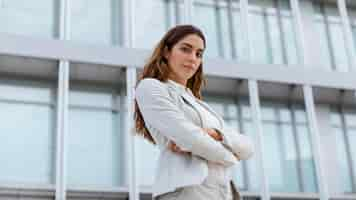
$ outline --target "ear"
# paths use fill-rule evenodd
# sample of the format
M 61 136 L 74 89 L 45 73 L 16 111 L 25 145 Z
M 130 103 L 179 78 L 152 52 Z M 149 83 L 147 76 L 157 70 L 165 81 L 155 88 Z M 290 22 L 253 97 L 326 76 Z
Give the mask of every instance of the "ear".
M 170 55 L 170 50 L 169 52 L 167 45 L 165 48 L 164 46 L 163 53 L 163 57 L 167 60 L 168 60 Z

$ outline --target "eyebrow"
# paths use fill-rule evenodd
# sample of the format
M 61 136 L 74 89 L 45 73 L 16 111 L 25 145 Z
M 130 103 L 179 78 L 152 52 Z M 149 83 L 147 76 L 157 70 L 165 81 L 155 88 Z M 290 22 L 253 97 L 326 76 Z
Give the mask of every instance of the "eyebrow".
M 187 47 L 193 48 L 193 46 L 191 44 L 183 42 L 182 45 L 189 46 Z M 197 50 L 203 52 L 205 50 L 203 49 L 199 49 Z

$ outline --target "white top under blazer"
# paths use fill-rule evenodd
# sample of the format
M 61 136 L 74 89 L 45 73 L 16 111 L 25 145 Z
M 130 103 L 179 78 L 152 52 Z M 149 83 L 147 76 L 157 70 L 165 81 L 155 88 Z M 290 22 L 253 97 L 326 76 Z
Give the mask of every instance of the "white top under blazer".
M 250 138 L 237 132 L 227 128 L 222 118 L 216 113 L 205 103 L 195 97 L 189 89 L 171 80 L 164 82 L 150 78 L 145 78 L 138 83 L 136 90 L 136 100 L 144 120 L 145 124 L 158 146 L 160 151 L 153 189 L 153 195 L 154 197 L 164 193 L 171 192 L 181 187 L 200 184 L 204 181 L 208 174 L 208 162 L 212 162 L 224 166 L 228 170 L 240 160 L 244 160 L 250 158 L 254 151 L 254 146 Z M 213 128 L 223 135 L 223 141 L 217 141 L 206 133 L 202 128 Z M 193 153 L 190 155 L 185 155 L 176 153 L 171 151 L 168 146 L 170 141 L 175 142 L 181 149 Z

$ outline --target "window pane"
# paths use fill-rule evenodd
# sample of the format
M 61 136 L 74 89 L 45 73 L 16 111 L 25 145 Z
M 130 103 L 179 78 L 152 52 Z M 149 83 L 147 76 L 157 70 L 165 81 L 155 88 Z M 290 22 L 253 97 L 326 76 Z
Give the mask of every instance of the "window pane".
M 281 146 L 279 143 L 279 139 L 278 128 L 275 124 L 271 123 L 263 123 L 264 137 L 263 135 L 264 149 L 264 155 L 267 157 L 265 165 L 266 167 L 266 171 L 268 175 L 269 179 L 270 190 L 273 191 L 284 191 L 284 182 L 283 167 L 280 152 L 281 154 Z
M 331 41 L 334 50 L 333 52 L 337 71 L 347 72 L 348 70 L 348 62 L 346 49 L 346 42 L 344 38 L 342 27 L 342 23 L 341 22 L 339 23 L 330 23 L 329 26 Z
M 332 109 L 332 112 L 330 114 L 330 119 L 331 125 L 340 127 L 341 125 L 342 127 L 342 116 L 337 110 L 337 109 L 330 108 Z
M 30 1 L 14 0 L 2 0 L 0 3 L 0 32 L 14 33 L 16 34 L 36 36 L 47 38 L 52 38 L 57 37 L 58 33 L 58 11 L 59 7 L 56 0 L 41 0 L 34 2 Z
M 320 40 L 320 54 L 321 58 L 320 61 L 323 68 L 328 70 L 333 69 L 333 65 L 331 57 L 332 57 L 330 47 L 331 49 L 327 33 L 326 24 L 324 20 L 318 20 L 314 22 L 317 30 L 318 36 L 318 37 Z
M 0 182 L 7 183 L 11 182 L 16 183 L 45 184 L 53 184 L 54 178 L 54 161 L 55 149 L 54 145 L 55 111 L 53 107 L 49 104 L 25 102 L 29 97 L 38 94 L 38 88 L 34 88 L 14 85 L 11 86 L 7 85 L 5 91 L 0 89 L 2 94 L 9 92 L 9 94 L 18 92 L 17 88 L 23 91 L 24 102 L 5 100 L 0 97 L 0 144 L 1 148 L 0 155 Z M 49 93 L 51 88 L 44 89 Z M 26 170 L 23 169 L 26 165 Z
M 321 54 L 324 67 L 328 69 L 334 69 L 338 71 L 348 71 L 348 64 L 346 48 L 346 42 L 343 35 L 341 19 L 336 4 L 332 3 L 322 3 L 313 1 L 314 12 L 315 16 L 315 24 L 317 28 L 320 40 L 321 50 Z
M 30 81 L 23 80 L 22 82 L 12 80 L 8 80 L 4 81 L 0 80 L 0 99 L 9 100 L 25 101 L 49 104 L 53 101 L 53 92 L 49 87 L 39 83 Z
M 289 1 L 279 0 L 268 0 L 264 1 L 252 0 L 249 3 L 249 22 L 254 25 L 250 27 L 251 38 L 253 49 L 254 63 L 271 64 L 294 64 L 298 63 L 298 59 L 295 32 Z
M 242 27 L 241 20 L 241 13 L 239 7 L 239 1 L 234 1 L 234 2 L 232 5 L 233 8 L 232 9 L 234 34 L 234 38 L 236 51 L 237 61 L 242 62 L 247 62 L 248 56 L 248 41 L 245 40 L 243 34 L 245 34 L 244 28 Z
M 349 18 L 350 23 L 351 25 L 351 29 L 353 37 L 354 43 L 354 47 L 356 50 L 356 7 L 354 6 L 352 7 L 348 7 L 347 10 Z
M 334 126 L 333 131 L 336 137 L 332 137 L 335 139 L 335 143 L 336 151 L 338 156 L 336 157 L 337 161 L 339 176 L 340 177 L 338 181 L 339 185 L 339 191 L 336 191 L 341 193 L 346 192 L 352 192 L 352 188 L 350 172 L 350 168 L 346 151 L 347 151 L 346 145 L 344 137 L 344 133 L 342 129 L 343 128 L 335 128 Z
M 352 168 L 353 172 L 353 176 L 354 175 L 353 179 L 356 180 L 356 150 L 356 146 L 353 144 L 356 144 L 356 129 L 354 128 L 350 129 L 349 127 L 348 132 L 348 137 L 349 141 L 350 151 L 352 162 L 353 170 Z M 354 190 L 353 192 L 355 192 Z
M 318 191 L 317 186 L 316 174 L 315 169 L 314 160 L 312 152 L 311 140 L 310 139 L 309 127 L 305 124 L 306 125 L 297 125 L 296 128 L 297 135 L 299 142 L 300 155 L 301 175 L 302 183 L 304 190 L 303 192 L 316 192 Z
M 284 166 L 283 176 L 288 178 L 286 182 L 285 180 L 284 191 L 289 192 L 296 192 L 300 191 L 299 182 L 299 178 L 297 169 L 298 159 L 296 149 L 296 142 L 293 133 L 293 127 L 289 124 L 283 124 L 285 125 L 281 125 L 281 131 L 280 129 L 281 135 L 281 140 L 282 150 L 281 154 L 283 155 L 282 159 Z
M 207 46 L 207 48 L 204 54 L 209 57 L 218 57 L 222 56 L 221 49 L 219 46 L 219 38 L 221 38 L 217 35 L 222 33 L 217 32 L 222 30 L 221 29 L 217 23 L 217 19 L 218 15 L 214 6 L 213 7 L 214 3 L 213 1 L 206 1 L 210 3 L 208 4 L 209 3 L 194 2 L 194 14 L 193 23 L 199 27 L 202 30 L 205 35 Z
M 271 191 L 276 192 L 317 192 L 314 162 L 311 149 L 310 138 L 304 110 L 299 108 L 303 107 L 298 104 L 292 105 L 262 101 L 263 132 L 263 138 L 264 148 L 263 153 L 266 157 L 267 173 L 268 174 Z
M 119 1 L 113 0 L 92 1 L 82 0 L 77 0 L 75 1 L 70 1 L 70 14 L 71 36 L 71 40 L 79 41 L 88 43 L 104 45 L 119 44 L 119 40 L 120 38 L 118 29 L 119 25 L 119 10 L 120 6 Z
M 243 161 L 247 163 L 248 178 L 247 176 L 248 182 L 247 180 L 248 186 L 248 190 L 251 191 L 258 191 L 262 188 L 261 183 L 261 172 L 259 169 L 259 164 L 258 159 L 256 155 L 259 152 L 255 152 L 255 155 L 250 159 L 246 161 Z M 254 145 L 259 145 L 255 142 L 258 141 L 257 136 L 254 124 L 250 121 L 245 120 L 243 123 L 244 128 L 243 132 L 247 135 L 251 137 L 254 142 Z
M 356 127 L 356 110 L 348 110 L 350 111 L 346 111 L 345 114 L 345 122 L 348 127 Z
M 178 3 L 174 0 L 135 0 L 135 6 L 136 4 L 135 12 L 140 13 L 144 13 L 144 15 L 135 15 L 135 34 L 134 36 L 135 42 L 134 46 L 139 48 L 152 49 L 154 45 L 158 44 L 159 40 L 168 29 L 173 26 L 179 23 L 180 19 L 179 18 L 183 13 L 183 5 L 180 0 L 180 3 Z
M 237 133 L 238 132 L 248 135 L 253 141 L 257 141 L 255 131 L 251 123 L 251 119 L 243 116 L 246 112 L 250 113 L 248 104 L 243 97 L 239 97 L 239 102 L 234 101 L 234 98 L 221 97 L 215 96 L 209 96 L 204 98 L 212 109 L 216 112 L 223 117 L 226 125 Z M 259 191 L 260 187 L 260 173 L 257 168 L 258 164 L 256 155 L 250 159 L 246 161 L 241 161 L 238 165 L 234 166 L 234 179 L 233 179 L 238 186 L 241 190 L 254 191 Z M 242 106 L 245 110 L 240 110 Z
M 265 17 L 260 12 L 256 11 L 252 12 L 250 12 L 249 19 L 250 24 L 253 24 L 253 26 L 250 26 L 250 39 L 253 47 L 253 57 L 254 63 L 271 63 L 271 58 L 268 51 L 270 49 L 268 45 L 268 38 L 266 34 L 267 24 L 266 26 Z
M 89 185 L 100 186 L 119 186 L 121 180 L 120 171 L 121 173 L 120 164 L 120 114 L 116 111 L 113 110 L 113 105 L 109 108 L 105 108 L 91 107 L 85 104 L 86 98 L 89 95 L 83 95 L 73 99 L 79 103 L 74 106 L 71 98 L 70 101 L 71 106 L 69 112 L 68 157 L 68 172 L 67 176 L 68 184 L 85 186 Z M 94 92 L 91 96 L 94 99 L 102 99 L 103 94 L 96 97 Z M 71 91 L 69 96 L 73 97 L 72 93 L 77 94 L 81 92 Z M 107 94 L 108 96 L 112 96 L 114 94 Z

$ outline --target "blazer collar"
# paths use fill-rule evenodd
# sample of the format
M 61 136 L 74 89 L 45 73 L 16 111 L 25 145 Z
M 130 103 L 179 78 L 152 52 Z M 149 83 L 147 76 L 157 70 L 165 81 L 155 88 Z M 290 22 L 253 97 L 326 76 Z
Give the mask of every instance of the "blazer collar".
M 223 121 L 221 117 L 212 109 L 211 109 L 209 105 L 195 97 L 189 88 L 186 87 L 172 80 L 168 80 L 167 82 L 169 86 L 179 92 L 180 96 L 186 101 L 194 108 L 196 109 L 197 104 L 199 104 L 206 109 L 211 113 L 218 119 L 221 126 L 222 128 L 223 124 Z
M 189 88 L 182 85 L 172 80 L 168 79 L 167 82 L 169 86 L 177 91 L 181 94 L 187 93 L 187 92 L 191 94 L 192 94 L 191 90 Z

